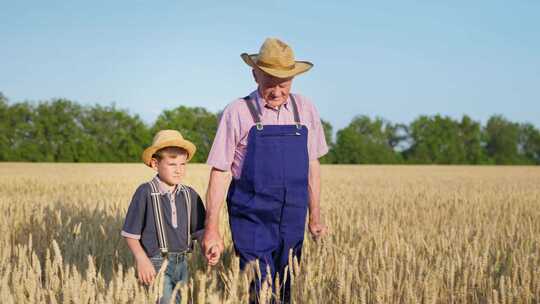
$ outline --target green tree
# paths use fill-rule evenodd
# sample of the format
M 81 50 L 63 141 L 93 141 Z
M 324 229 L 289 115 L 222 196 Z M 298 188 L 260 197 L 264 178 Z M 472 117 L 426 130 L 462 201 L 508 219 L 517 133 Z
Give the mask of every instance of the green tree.
M 86 148 L 84 152 L 84 157 L 87 161 L 110 162 L 133 162 L 140 161 L 144 147 L 150 145 L 151 137 L 148 127 L 142 121 L 138 115 L 131 116 L 127 111 L 118 109 L 114 105 L 110 106 L 104 106 L 96 105 L 85 110 L 81 122 L 86 135 L 84 138 Z
M 518 124 L 509 121 L 500 115 L 494 115 L 488 121 L 485 130 L 487 140 L 486 149 L 487 154 L 495 164 L 520 164 L 524 163 L 524 159 L 520 155 L 518 149 L 520 129 Z
M 191 162 L 205 162 L 208 156 L 218 125 L 217 116 L 203 108 L 199 107 L 190 107 L 180 106 L 171 110 L 166 110 L 161 114 L 158 117 L 152 129 L 153 134 L 160 130 L 167 129 L 174 129 L 179 131 L 182 133 L 183 137 L 192 142 L 196 145 L 197 151 Z
M 39 146 L 34 139 L 36 138 L 35 117 L 34 108 L 29 102 L 20 102 L 9 106 L 6 114 L 6 118 L 4 125 L 6 126 L 7 150 L 4 154 L 7 160 L 14 161 L 42 161 L 43 159 Z
M 424 115 L 412 122 L 409 129 L 412 145 L 405 154 L 409 162 L 415 163 L 436 164 L 461 164 L 466 163 L 467 157 L 467 152 L 465 147 L 465 143 L 461 135 L 460 124 L 449 117 L 444 117 L 437 115 L 430 117 Z
M 399 124 L 394 124 L 387 122 L 384 129 L 384 134 L 389 146 L 394 150 L 398 150 L 408 139 L 408 128 L 405 124 L 397 123 Z
M 399 154 L 393 149 L 397 143 L 395 139 L 397 136 L 396 132 L 398 128 L 389 122 L 381 118 L 376 118 L 373 120 L 366 116 L 356 116 L 347 127 L 337 132 L 336 142 L 334 148 L 334 154 L 336 162 L 354 164 L 363 164 L 374 163 L 378 164 L 387 163 L 399 163 L 401 160 Z
M 528 123 L 524 123 L 520 125 L 518 149 L 523 158 L 525 158 L 527 163 L 540 165 L 540 131 L 533 126 L 532 124 Z
M 34 138 L 32 139 L 39 148 L 40 161 L 73 162 L 83 161 L 81 154 L 85 148 L 83 139 L 84 135 L 80 121 L 82 112 L 82 107 L 74 102 L 64 99 L 56 99 L 49 102 L 43 102 L 38 104 L 34 110 L 35 112 L 33 124 L 35 131 Z
M 465 162 L 469 164 L 478 164 L 485 163 L 487 159 L 483 146 L 483 137 L 481 125 L 479 122 L 472 120 L 468 115 L 464 115 L 459 123 L 460 137 L 464 146 L 465 152 Z

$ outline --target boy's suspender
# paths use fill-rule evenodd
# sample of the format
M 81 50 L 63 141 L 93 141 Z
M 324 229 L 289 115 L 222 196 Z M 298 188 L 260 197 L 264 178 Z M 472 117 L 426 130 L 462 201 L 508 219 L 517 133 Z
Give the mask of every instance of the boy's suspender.
M 168 245 L 165 227 L 164 225 L 161 205 L 160 202 L 160 193 L 158 189 L 158 185 L 156 180 L 153 180 L 149 183 L 151 187 L 151 192 L 152 204 L 154 216 L 155 226 L 157 233 L 159 249 L 162 256 L 166 256 L 168 253 Z
M 180 184 L 182 193 L 183 191 L 184 199 L 186 204 L 187 222 L 187 247 L 189 252 L 191 249 L 191 232 L 190 234 L 191 228 L 191 207 L 192 203 L 191 201 L 191 197 L 189 193 L 189 189 L 187 186 L 181 185 Z
M 153 180 L 149 183 L 151 187 L 151 192 L 152 204 L 154 216 L 155 226 L 157 233 L 159 249 L 162 256 L 166 256 L 168 253 L 168 244 L 165 226 L 165 222 L 163 220 L 163 212 L 160 199 L 161 194 L 158 189 L 158 185 L 156 180 Z M 191 226 L 191 197 L 189 193 L 189 187 L 182 185 L 178 185 L 181 187 L 180 190 L 183 194 L 186 205 L 187 221 L 187 240 L 188 252 L 191 248 L 191 232 L 190 234 Z

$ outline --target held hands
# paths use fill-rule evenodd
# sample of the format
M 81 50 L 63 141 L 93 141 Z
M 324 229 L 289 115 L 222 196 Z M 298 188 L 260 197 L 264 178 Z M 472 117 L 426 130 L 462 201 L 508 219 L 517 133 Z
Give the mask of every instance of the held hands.
M 309 230 L 313 239 L 316 241 L 318 241 L 327 234 L 328 230 L 327 226 L 322 223 L 321 223 L 320 219 L 314 219 L 310 218 L 308 226 L 309 226 Z
M 217 230 L 206 230 L 203 237 L 202 246 L 205 257 L 209 266 L 215 266 L 219 261 L 222 251 L 223 253 L 224 246 L 223 241 Z
M 156 273 L 155 269 L 153 265 L 147 256 L 142 256 L 138 258 L 136 258 L 137 269 L 139 282 L 148 285 L 152 284 L 156 275 Z
M 218 245 L 214 245 L 209 248 L 209 250 L 205 253 L 205 257 L 207 258 L 208 265 L 213 266 L 215 266 L 219 261 L 219 260 L 221 253 Z

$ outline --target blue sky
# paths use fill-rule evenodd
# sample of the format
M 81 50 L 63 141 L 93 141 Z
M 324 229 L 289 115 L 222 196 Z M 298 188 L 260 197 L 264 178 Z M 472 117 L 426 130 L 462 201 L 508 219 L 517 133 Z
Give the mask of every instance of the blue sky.
M 464 113 L 484 123 L 491 114 L 501 114 L 514 121 L 531 122 L 540 128 L 540 1 L 399 1 L 389 2 L 339 1 L 99 1 L 0 1 L 0 89 L 11 101 L 40 100 L 62 97 L 86 104 L 112 104 L 138 114 L 147 122 L 152 122 L 162 110 L 182 105 L 203 107 L 217 112 L 234 99 L 245 95 L 255 88 L 250 70 L 238 56 L 243 52 L 256 53 L 266 37 L 279 37 L 293 46 L 297 59 L 312 61 L 315 65 L 311 71 L 294 79 L 293 91 L 309 96 L 316 103 L 322 117 L 332 123 L 335 129 L 345 127 L 355 115 L 380 116 L 394 122 L 409 122 L 421 114 L 442 114 L 458 118 Z

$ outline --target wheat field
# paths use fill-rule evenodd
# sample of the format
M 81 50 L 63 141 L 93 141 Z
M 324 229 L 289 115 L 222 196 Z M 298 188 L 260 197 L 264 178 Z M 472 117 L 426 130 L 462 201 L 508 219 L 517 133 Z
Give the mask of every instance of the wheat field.
M 540 303 L 540 169 L 533 167 L 371 166 L 322 166 L 322 215 L 331 232 L 322 242 L 314 242 L 306 235 L 303 259 L 292 263 L 290 274 L 294 303 Z M 3 212 L 0 221 L 0 297 L 3 303 L 155 303 L 159 282 L 148 289 L 137 283 L 133 261 L 120 232 L 131 195 L 138 185 L 153 177 L 153 171 L 140 164 L 46 164 L 0 163 L 0 206 Z M 226 213 L 223 209 L 221 230 L 224 234 L 226 249 L 222 261 L 217 267 L 207 269 L 198 249 L 192 254 L 190 264 L 191 282 L 178 288 L 184 303 L 240 303 L 248 301 L 247 287 L 253 273 L 240 273 L 231 245 Z M 207 165 L 188 165 L 186 182 L 204 196 L 209 170 Z M 260 293 L 261 303 L 272 298 L 272 289 L 268 287 Z

